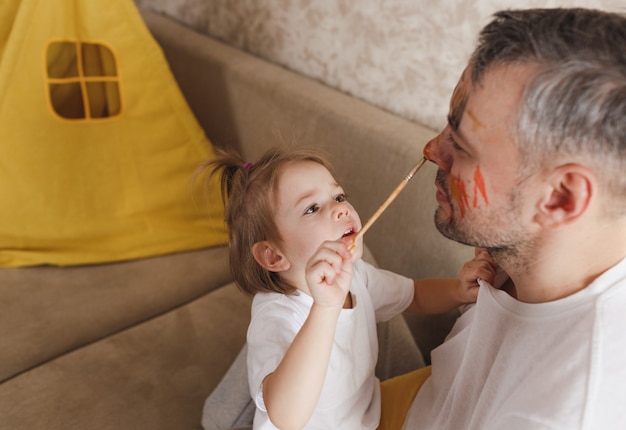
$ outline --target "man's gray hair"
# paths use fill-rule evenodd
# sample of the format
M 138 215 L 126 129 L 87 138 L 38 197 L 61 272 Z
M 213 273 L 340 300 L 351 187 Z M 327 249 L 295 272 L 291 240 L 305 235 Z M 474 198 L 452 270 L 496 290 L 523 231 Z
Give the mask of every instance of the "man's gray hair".
M 536 168 L 549 159 L 559 162 L 576 162 L 584 159 L 612 194 L 619 212 L 626 213 L 626 15 L 582 8 L 564 9 L 559 8 L 504 11 L 496 13 L 493 21 L 480 32 L 479 43 L 470 60 L 472 83 L 479 86 L 485 72 L 494 66 L 513 64 L 537 64 L 540 70 L 528 81 L 519 110 L 517 128 L 512 130 L 524 164 Z

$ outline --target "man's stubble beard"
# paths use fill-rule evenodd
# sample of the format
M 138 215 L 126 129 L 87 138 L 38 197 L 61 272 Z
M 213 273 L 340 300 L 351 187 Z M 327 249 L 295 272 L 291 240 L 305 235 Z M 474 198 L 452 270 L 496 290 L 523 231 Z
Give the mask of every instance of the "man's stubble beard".
M 460 216 L 458 207 L 451 202 L 447 186 L 442 186 L 447 181 L 438 176 L 437 180 L 445 194 L 450 210 L 449 214 L 441 205 L 437 208 L 434 218 L 436 228 L 445 238 L 473 247 L 486 248 L 491 256 L 502 266 L 506 265 L 512 268 L 527 267 L 532 258 L 535 240 L 529 232 L 525 231 L 520 223 L 521 213 L 520 204 L 521 196 L 516 188 L 506 198 L 507 206 L 500 208 L 467 208 L 471 211 L 483 211 L 479 213 L 467 214 Z

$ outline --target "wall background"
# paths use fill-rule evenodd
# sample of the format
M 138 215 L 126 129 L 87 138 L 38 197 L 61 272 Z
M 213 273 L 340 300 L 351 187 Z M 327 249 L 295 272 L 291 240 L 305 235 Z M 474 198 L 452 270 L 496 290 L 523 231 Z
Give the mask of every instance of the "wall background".
M 624 0 L 413 0 L 135 0 L 139 6 L 151 8 L 177 19 L 199 31 L 204 32 L 256 55 L 301 73 L 396 114 L 437 129 L 445 125 L 449 97 L 468 59 L 480 28 L 489 21 L 493 11 L 508 8 L 578 6 L 626 12 Z

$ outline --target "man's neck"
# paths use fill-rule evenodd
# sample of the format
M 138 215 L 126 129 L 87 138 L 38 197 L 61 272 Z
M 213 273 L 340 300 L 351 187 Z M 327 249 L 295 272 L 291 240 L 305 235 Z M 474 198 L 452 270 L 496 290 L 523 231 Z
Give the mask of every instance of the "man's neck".
M 533 303 L 541 303 L 557 300 L 571 295 L 585 288 L 599 276 L 626 257 L 626 228 L 622 229 L 606 229 L 596 232 L 597 236 L 575 234 L 570 236 L 561 234 L 546 238 L 537 246 L 532 258 L 522 262 L 510 259 L 505 259 L 499 262 L 504 270 L 508 273 L 512 283 L 503 285 L 503 289 L 522 302 Z

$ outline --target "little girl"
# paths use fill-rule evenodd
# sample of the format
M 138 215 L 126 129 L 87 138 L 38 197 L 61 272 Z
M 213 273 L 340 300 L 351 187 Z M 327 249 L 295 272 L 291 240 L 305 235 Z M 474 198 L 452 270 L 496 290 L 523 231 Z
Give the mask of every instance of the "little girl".
M 212 174 L 220 174 L 230 238 L 230 264 L 235 281 L 246 293 L 253 294 L 252 315 L 247 335 L 249 387 L 256 406 L 253 429 L 377 429 L 380 417 L 380 383 L 374 374 L 378 349 L 376 322 L 388 320 L 404 311 L 420 313 L 439 313 L 476 300 L 478 285 L 477 278 L 492 281 L 494 270 L 484 253 L 463 266 L 460 280 L 446 278 L 414 280 L 376 268 L 362 260 L 362 238 L 354 244 L 354 236 L 362 226 L 359 216 L 333 175 L 330 164 L 314 150 L 301 148 L 273 148 L 254 164 L 244 162 L 236 154 L 222 153 L 206 165 Z

